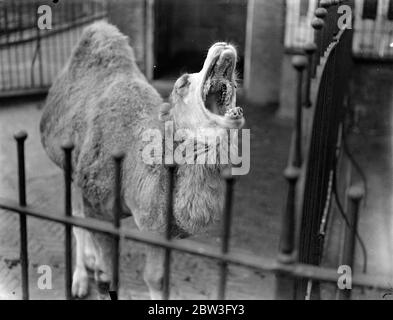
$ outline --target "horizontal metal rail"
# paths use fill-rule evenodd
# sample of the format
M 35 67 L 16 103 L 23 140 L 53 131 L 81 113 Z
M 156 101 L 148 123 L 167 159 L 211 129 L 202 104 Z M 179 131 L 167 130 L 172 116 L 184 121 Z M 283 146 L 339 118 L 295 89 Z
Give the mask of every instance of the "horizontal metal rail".
M 87 230 L 100 232 L 116 236 L 120 238 L 163 248 L 168 248 L 202 257 L 209 258 L 232 264 L 274 273 L 285 273 L 293 277 L 310 279 L 333 283 L 337 283 L 339 275 L 336 269 L 320 267 L 300 263 L 286 264 L 267 257 L 262 258 L 251 255 L 248 253 L 234 252 L 223 254 L 220 249 L 191 240 L 185 239 L 179 240 L 175 239 L 169 240 L 154 234 L 149 234 L 138 231 L 123 230 L 115 228 L 111 223 L 89 218 L 69 217 L 62 215 L 62 213 L 55 214 L 43 213 L 43 210 L 29 205 L 25 207 L 20 206 L 14 201 L 8 199 L 0 198 L 0 208 L 8 211 L 63 224 L 82 228 Z M 351 285 L 371 289 L 389 290 L 393 282 L 393 278 L 375 275 L 359 274 L 354 274 Z
M 56 29 L 49 30 L 45 30 L 45 32 L 41 32 L 39 38 L 40 40 L 51 37 L 51 36 L 71 30 L 75 28 L 90 24 L 95 21 L 107 18 L 107 13 L 101 13 L 99 14 L 92 15 L 86 18 L 81 19 L 77 21 L 68 23 L 61 27 L 56 27 Z M 27 43 L 38 40 L 36 33 L 30 37 L 26 37 L 26 38 L 14 41 L 0 42 L 0 49 L 4 48 L 8 48 L 11 46 L 13 46 Z

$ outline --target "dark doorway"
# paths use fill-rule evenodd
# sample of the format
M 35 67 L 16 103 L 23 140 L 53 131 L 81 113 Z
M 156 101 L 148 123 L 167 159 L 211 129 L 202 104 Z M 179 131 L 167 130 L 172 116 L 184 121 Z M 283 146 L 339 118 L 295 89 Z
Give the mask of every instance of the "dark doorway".
M 154 49 L 155 53 L 154 68 L 154 79 L 171 79 L 176 78 L 183 72 L 198 72 L 201 68 L 208 49 L 212 44 L 218 41 L 226 41 L 232 43 L 237 47 L 239 56 L 238 66 L 239 78 L 243 77 L 244 54 L 246 30 L 247 0 L 155 0 L 155 30 Z

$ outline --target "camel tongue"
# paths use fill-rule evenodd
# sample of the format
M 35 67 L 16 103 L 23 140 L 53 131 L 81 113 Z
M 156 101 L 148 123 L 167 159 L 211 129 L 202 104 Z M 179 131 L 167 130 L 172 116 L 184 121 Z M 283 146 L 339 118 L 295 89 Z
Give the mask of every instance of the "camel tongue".
M 220 112 L 220 107 L 217 102 L 218 98 L 216 93 L 212 93 L 214 94 L 208 94 L 206 100 L 206 105 L 209 110 L 213 113 L 218 114 L 216 115 L 221 115 L 222 112 Z

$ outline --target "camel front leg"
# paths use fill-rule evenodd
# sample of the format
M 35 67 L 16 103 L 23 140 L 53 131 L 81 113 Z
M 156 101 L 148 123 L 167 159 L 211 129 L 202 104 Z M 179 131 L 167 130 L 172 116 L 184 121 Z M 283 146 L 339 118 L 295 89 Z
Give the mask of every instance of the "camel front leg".
M 164 268 L 165 250 L 161 248 L 153 247 L 148 247 L 146 254 L 146 262 L 144 272 L 144 280 L 148 287 L 150 294 L 152 300 L 163 300 L 163 288 Z
M 85 297 L 88 294 L 89 282 L 88 274 L 86 269 L 85 262 L 86 231 L 79 228 L 74 228 L 73 231 L 76 241 L 76 260 L 75 269 L 73 274 L 72 289 L 72 293 L 74 297 L 81 298 Z
M 72 294 L 74 297 L 81 298 L 85 297 L 88 293 L 89 285 L 89 280 L 88 275 L 85 264 L 87 255 L 86 254 L 86 250 L 89 249 L 88 256 L 92 255 L 91 251 L 93 251 L 92 245 L 89 236 L 88 231 L 78 228 L 74 227 L 73 231 L 76 241 L 76 259 L 72 282 Z M 73 216 L 84 218 L 84 209 L 81 190 L 76 186 L 74 184 L 72 189 L 73 193 L 72 199 L 73 201 L 72 205 L 73 207 Z
M 113 271 L 113 247 L 114 241 L 112 236 L 100 233 L 94 232 L 90 234 L 96 249 L 95 264 L 95 280 L 98 288 L 99 294 L 99 299 L 109 299 L 109 291 L 111 288 L 112 277 Z

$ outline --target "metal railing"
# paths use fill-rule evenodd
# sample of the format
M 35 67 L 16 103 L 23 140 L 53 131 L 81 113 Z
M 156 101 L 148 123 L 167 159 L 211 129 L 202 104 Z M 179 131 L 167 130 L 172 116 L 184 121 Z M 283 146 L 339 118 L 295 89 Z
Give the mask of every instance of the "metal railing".
M 102 0 L 77 1 L 73 0 L 60 2 L 52 5 L 52 29 L 41 30 L 37 25 L 39 16 L 38 9 L 40 5 L 48 4 L 48 1 L 36 0 L 22 0 L 14 1 L 6 0 L 0 3 L 0 80 L 0 95 L 5 96 L 36 92 L 46 92 L 53 81 L 65 64 L 82 32 L 85 26 L 97 20 L 105 19 L 107 15 L 106 2 Z
M 352 24 L 354 31 L 352 46 L 352 52 L 355 58 L 389 61 L 393 61 L 393 0 L 350 0 L 341 2 L 340 4 L 350 5 L 353 1 Z M 308 27 L 313 18 L 315 10 L 319 2 L 322 6 L 326 3 L 332 2 L 336 15 L 338 1 L 312 0 L 286 0 L 286 7 L 285 33 L 284 44 L 287 52 L 299 52 L 308 43 L 314 41 L 314 33 Z
M 112 223 L 89 218 L 72 217 L 71 185 L 72 167 L 71 158 L 73 147 L 72 143 L 66 143 L 62 146 L 64 153 L 64 176 L 65 194 L 64 213 L 54 214 L 28 204 L 26 196 L 25 163 L 24 147 L 27 135 L 24 131 L 16 135 L 19 175 L 19 202 L 8 199 L 0 199 L 0 208 L 18 214 L 20 219 L 20 249 L 23 299 L 29 299 L 28 272 L 27 217 L 34 217 L 62 224 L 65 228 L 65 271 L 66 298 L 71 299 L 72 254 L 71 237 L 72 226 L 92 231 L 104 233 L 115 238 L 113 252 L 113 266 L 111 291 L 117 291 L 121 282 L 119 270 L 120 243 L 127 240 L 165 249 L 163 298 L 169 300 L 171 291 L 170 279 L 171 269 L 170 258 L 174 250 L 218 261 L 220 265 L 217 298 L 225 300 L 228 265 L 237 265 L 277 274 L 275 297 L 279 299 L 292 299 L 319 298 L 318 285 L 322 282 L 337 284 L 338 278 L 337 269 L 320 266 L 325 225 L 330 209 L 339 149 L 344 116 L 342 111 L 349 81 L 351 30 L 338 30 L 333 17 L 329 15 L 329 5 L 320 7 L 312 23 L 315 33 L 316 42 L 308 44 L 304 49 L 304 55 L 294 57 L 293 64 L 297 74 L 296 114 L 288 165 L 284 175 L 288 182 L 288 192 L 287 205 L 282 217 L 282 227 L 279 253 L 277 259 L 230 251 L 229 243 L 231 223 L 234 178 L 229 171 L 224 171 L 222 176 L 226 185 L 221 248 L 186 239 L 181 240 L 170 238 L 170 231 L 173 213 L 173 197 L 175 166 L 168 166 L 169 176 L 168 186 L 167 227 L 166 233 L 162 236 L 121 228 L 120 218 L 121 208 L 120 202 L 122 153 L 112 155 L 115 166 L 113 191 L 116 199 L 113 207 L 114 219 Z M 357 215 L 362 193 L 351 187 L 348 197 L 350 205 L 348 214 L 350 223 L 346 236 L 344 264 L 353 265 Z M 392 279 L 383 276 L 353 273 L 351 286 L 389 290 Z M 344 290 L 340 298 L 349 299 L 351 290 Z
M 301 172 L 303 176 L 301 184 L 302 193 L 300 199 L 301 203 L 299 210 L 300 225 L 299 244 L 299 261 L 306 263 L 317 265 L 321 264 L 328 220 L 330 216 L 330 210 L 335 183 L 339 152 L 338 146 L 342 138 L 339 131 L 344 129 L 344 104 L 348 89 L 351 61 L 350 47 L 351 39 L 351 30 L 339 30 L 326 27 L 322 19 L 327 12 L 325 19 L 327 25 L 329 12 L 318 9 L 318 17 L 312 22 L 316 32 L 315 38 L 320 42 L 318 53 L 320 57 L 315 60 L 321 60 L 321 67 L 314 68 L 313 63 L 312 52 L 315 47 L 310 44 L 307 48 L 308 52 L 308 62 L 311 68 L 308 69 L 306 83 L 309 87 L 307 91 L 309 95 L 305 103 L 298 103 L 307 108 L 303 120 L 311 116 L 312 125 L 305 129 L 303 136 L 305 141 L 303 146 L 302 154 L 295 157 L 302 159 L 298 167 L 304 168 Z M 312 295 L 312 282 L 306 280 L 298 283 L 297 294 L 303 297 Z M 302 65 L 298 62 L 296 66 L 300 74 Z M 313 282 L 317 288 L 318 282 Z M 313 292 L 318 294 L 318 288 Z M 330 38 L 334 42 L 328 43 Z M 304 62 L 307 60 L 304 56 Z
M 71 237 L 71 227 L 83 228 L 90 231 L 101 232 L 112 236 L 116 239 L 113 251 L 113 275 L 111 291 L 117 291 L 119 286 L 119 269 L 120 241 L 129 240 L 163 248 L 167 250 L 164 279 L 164 299 L 170 299 L 170 257 L 172 250 L 175 250 L 219 261 L 221 264 L 217 298 L 225 299 L 227 269 L 228 263 L 278 274 L 276 298 L 281 299 L 293 298 L 294 279 L 302 278 L 333 283 L 337 282 L 337 270 L 319 267 L 295 261 L 295 229 L 296 225 L 295 212 L 295 184 L 300 172 L 295 166 L 286 170 L 285 175 L 289 182 L 289 190 L 288 207 L 284 215 L 281 248 L 278 260 L 242 253 L 229 252 L 229 233 L 231 225 L 231 205 L 234 179 L 227 171 L 224 175 L 226 186 L 223 231 L 222 236 L 223 244 L 221 249 L 191 240 L 168 239 L 170 224 L 167 225 L 166 238 L 137 231 L 122 230 L 119 218 L 120 214 L 121 166 L 123 157 L 120 153 L 113 156 L 115 164 L 115 183 L 113 187 L 115 192 L 114 219 L 113 223 L 106 222 L 90 218 L 82 218 L 71 216 L 71 175 L 72 171 L 71 162 L 72 144 L 67 143 L 62 146 L 64 153 L 64 177 L 65 193 L 64 214 L 46 212 L 40 208 L 29 206 L 26 197 L 25 164 L 24 144 L 27 137 L 26 132 L 19 132 L 15 137 L 17 144 L 19 176 L 19 203 L 12 200 L 0 198 L 0 208 L 20 215 L 20 249 L 22 280 L 22 299 L 29 299 L 28 270 L 27 217 L 34 217 L 65 225 L 65 278 L 66 298 L 71 299 L 72 254 Z M 352 282 L 354 286 L 363 286 L 369 288 L 389 289 L 389 282 L 386 278 L 382 277 L 359 274 L 354 276 Z M 172 201 L 168 201 L 168 223 L 172 214 Z M 171 177 L 169 184 L 173 186 L 174 167 L 168 167 Z M 171 188 L 168 197 L 172 199 L 174 195 Z
M 314 32 L 313 37 L 314 41 L 304 45 L 302 55 L 293 56 L 293 65 L 298 74 L 295 121 L 295 126 L 289 162 L 285 174 L 289 184 L 287 211 L 284 223 L 282 253 L 286 253 L 286 259 L 290 259 L 289 253 L 293 253 L 300 263 L 321 265 L 324 255 L 325 238 L 328 234 L 328 224 L 332 214 L 333 200 L 339 209 L 347 225 L 345 232 L 344 253 L 339 263 L 353 267 L 354 263 L 355 240 L 359 238 L 357 227 L 359 205 L 364 191 L 362 186 L 345 185 L 341 188 L 347 195 L 348 209 L 345 213 L 340 201 L 337 171 L 345 159 L 342 155 L 342 141 L 346 130 L 345 123 L 345 110 L 348 101 L 351 64 L 351 48 L 353 31 L 349 29 L 339 30 L 337 23 L 337 7 L 341 1 L 327 1 L 321 0 L 311 22 Z M 294 284 L 287 284 L 285 290 L 292 286 L 291 297 L 299 299 L 320 299 L 320 281 L 304 278 L 296 280 Z M 344 290 L 340 297 L 344 299 L 350 297 L 350 290 Z M 293 224 L 293 228 L 287 227 L 288 223 Z M 346 1 L 347 5 L 353 3 Z

